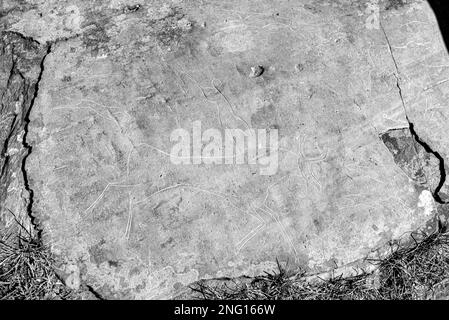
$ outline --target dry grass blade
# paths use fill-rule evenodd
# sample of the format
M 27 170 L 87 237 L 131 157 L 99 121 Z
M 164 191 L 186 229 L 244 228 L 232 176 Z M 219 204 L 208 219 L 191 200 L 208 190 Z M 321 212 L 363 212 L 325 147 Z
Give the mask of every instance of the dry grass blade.
M 70 298 L 70 293 L 58 278 L 54 270 L 54 262 L 48 249 L 43 243 L 41 238 L 38 233 L 28 229 L 18 222 L 18 230 L 9 232 L 5 232 L 0 240 L 0 300 L 19 299 L 35 300 L 40 299 L 65 299 Z
M 328 280 L 306 281 L 304 271 L 297 272 L 294 276 L 290 274 L 278 263 L 278 271 L 254 278 L 250 281 L 229 280 L 213 281 L 201 281 L 194 284 L 191 288 L 196 298 L 221 300 L 236 299 L 252 300 L 257 299 L 267 299 L 271 300 L 282 299 L 317 300 L 380 300 L 427 299 L 435 296 L 434 291 L 437 286 L 441 286 L 449 281 L 449 233 L 440 231 L 430 235 L 420 234 L 407 243 L 396 242 L 390 245 L 391 252 L 385 259 L 372 261 L 377 267 L 375 272 L 367 273 L 362 270 L 358 275 L 349 277 L 334 277 Z M 449 289 L 443 295 L 449 296 Z

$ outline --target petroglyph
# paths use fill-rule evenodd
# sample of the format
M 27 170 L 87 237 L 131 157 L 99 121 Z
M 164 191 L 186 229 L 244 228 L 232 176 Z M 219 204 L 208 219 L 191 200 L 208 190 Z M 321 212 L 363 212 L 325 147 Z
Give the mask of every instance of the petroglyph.
M 256 5 L 239 1 L 149 2 L 125 5 L 120 2 L 79 4 L 51 0 L 0 18 L 5 28 L 27 38 L 19 42 L 53 43 L 38 71 L 24 60 L 12 67 L 13 59 L 0 57 L 4 77 L 0 80 L 9 91 L 1 92 L 8 112 L 0 115 L 1 128 L 18 128 L 6 135 L 1 160 L 8 179 L 16 179 L 5 190 L 11 193 L 3 207 L 16 208 L 21 189 L 32 193 L 32 215 L 39 222 L 72 287 L 88 287 L 104 298 L 169 298 L 181 293 L 190 283 L 199 279 L 261 274 L 267 266 L 275 266 L 276 259 L 309 272 L 325 272 L 359 260 L 369 252 L 429 222 L 447 192 L 444 161 L 449 155 L 445 106 L 449 63 L 430 8 L 423 2 L 384 10 L 365 12 L 366 6 L 350 4 L 346 1 L 299 3 L 259 1 Z M 213 151 L 224 151 L 227 130 L 238 130 L 239 135 L 228 134 L 228 144 L 242 142 L 245 150 L 255 130 L 264 130 L 266 137 L 255 142 L 256 155 L 248 153 L 223 154 L 218 165 Z M 180 128 L 189 132 L 189 143 L 177 164 L 171 161 L 173 142 L 170 135 Z M 26 131 L 12 125 L 16 120 L 25 119 L 37 74 L 41 75 Z M 210 135 L 205 138 L 200 131 L 199 149 L 190 144 L 190 128 L 198 121 Z M 270 164 L 269 159 L 277 159 L 276 170 L 265 176 L 259 169 Z M 264 69 L 257 77 L 247 77 L 256 65 Z M 270 144 L 268 132 L 277 133 L 276 143 Z M 33 150 L 22 164 L 24 149 Z M 382 29 L 376 29 L 376 18 L 380 18 Z M 18 177 L 26 175 L 28 187 Z

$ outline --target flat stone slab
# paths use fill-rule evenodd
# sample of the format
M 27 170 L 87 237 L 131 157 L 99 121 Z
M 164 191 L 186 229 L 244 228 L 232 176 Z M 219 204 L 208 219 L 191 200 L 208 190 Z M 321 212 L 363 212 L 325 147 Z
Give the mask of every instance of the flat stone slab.
M 39 19 L 33 9 L 27 13 L 28 23 L 20 17 L 11 26 L 44 41 L 59 38 L 46 58 L 38 96 L 32 111 L 28 139 L 33 148 L 26 167 L 34 197 L 33 209 L 45 231 L 53 250 L 63 261 L 62 268 L 68 284 L 74 288 L 85 282 L 107 298 L 170 298 L 190 283 L 200 279 L 259 274 L 276 266 L 276 258 L 312 272 L 323 272 L 357 261 L 384 244 L 422 226 L 434 216 L 436 206 L 430 189 L 437 182 L 421 183 L 397 162 L 381 136 L 391 130 L 408 128 L 408 110 L 422 110 L 412 104 L 412 93 L 402 85 L 416 85 L 414 73 L 437 82 L 444 78 L 448 61 L 433 13 L 424 1 L 415 1 L 400 8 L 380 6 L 380 24 L 372 23 L 365 3 L 350 4 L 346 1 L 276 1 L 197 1 L 154 1 L 124 5 L 118 1 L 100 5 L 67 5 L 65 14 L 52 20 L 48 28 L 33 29 L 30 20 Z M 263 129 L 270 133 L 278 132 L 279 147 L 269 149 L 278 160 L 275 170 L 266 175 L 264 162 L 236 164 L 206 164 L 175 164 L 169 156 L 175 143 L 170 138 L 176 129 L 184 129 L 192 136 L 194 123 L 201 123 L 201 133 L 214 128 L 225 136 L 225 129 Z M 416 112 L 412 117 L 418 133 L 428 130 L 420 127 L 421 116 Z M 423 61 L 435 63 L 435 72 L 421 67 Z M 438 136 L 434 143 L 440 146 L 448 141 Z M 432 88 L 435 100 L 444 98 Z M 442 126 L 448 123 L 425 118 Z M 436 137 L 429 132 L 425 139 Z

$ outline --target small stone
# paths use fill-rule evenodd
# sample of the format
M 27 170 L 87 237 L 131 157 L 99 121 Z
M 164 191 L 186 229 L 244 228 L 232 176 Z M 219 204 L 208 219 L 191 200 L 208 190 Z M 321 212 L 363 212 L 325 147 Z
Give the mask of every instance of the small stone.
M 261 76 L 263 74 L 264 70 L 264 68 L 262 66 L 258 65 L 259 66 L 251 67 L 251 72 L 249 73 L 249 77 L 251 78 L 255 78 Z
M 300 72 L 304 70 L 304 65 L 300 63 L 299 63 L 295 65 L 295 70 L 298 72 Z
M 124 8 L 123 9 L 123 13 L 130 13 L 138 11 L 141 7 L 140 3 L 135 5 L 129 5 Z
M 177 23 L 179 28 L 180 28 L 185 31 L 190 31 L 192 28 L 192 22 L 190 21 L 186 18 L 181 18 Z

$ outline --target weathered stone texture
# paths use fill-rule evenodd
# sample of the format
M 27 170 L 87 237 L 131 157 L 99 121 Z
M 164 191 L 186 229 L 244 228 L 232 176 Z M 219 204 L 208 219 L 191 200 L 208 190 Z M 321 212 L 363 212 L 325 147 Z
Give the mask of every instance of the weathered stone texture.
M 61 271 L 72 288 L 85 282 L 106 298 L 168 298 L 180 292 L 183 287 L 199 279 L 226 276 L 255 275 L 276 266 L 276 258 L 315 273 L 356 262 L 380 246 L 426 224 L 437 211 L 432 194 L 440 183 L 439 159 L 419 146 L 398 160 L 395 154 L 399 138 L 413 145 L 408 123 L 412 121 L 417 135 L 444 158 L 448 156 L 445 104 L 449 61 L 432 12 L 425 1 L 412 1 L 400 6 L 381 6 L 379 28 L 369 29 L 366 24 L 366 1 L 232 1 L 93 1 L 48 1 L 35 4 L 35 8 L 12 12 L 2 21 L 8 28 L 39 40 L 55 42 L 45 61 L 37 99 L 30 116 L 29 143 L 34 148 L 25 165 L 34 197 L 33 212 L 46 232 L 54 253 L 61 259 Z M 177 128 L 189 129 L 199 119 L 203 128 L 280 129 L 279 168 L 275 175 L 260 175 L 258 165 L 176 165 L 169 161 L 171 131 Z M 384 135 L 400 129 L 404 134 L 392 143 Z M 263 72 L 256 77 L 249 76 L 253 66 L 263 66 Z M 440 195 L 445 199 L 446 186 L 441 186 Z
M 0 99 L 1 103 L 0 110 L 0 144 L 1 148 L 0 161 L 0 229 L 7 228 L 13 225 L 16 220 L 20 222 L 25 226 L 29 225 L 28 209 L 30 196 L 22 170 L 24 158 L 28 155 L 29 150 L 24 139 L 26 132 L 27 118 L 35 98 L 36 87 L 41 71 L 41 64 L 46 54 L 46 48 L 33 40 L 12 32 L 1 32 L 0 37 Z

